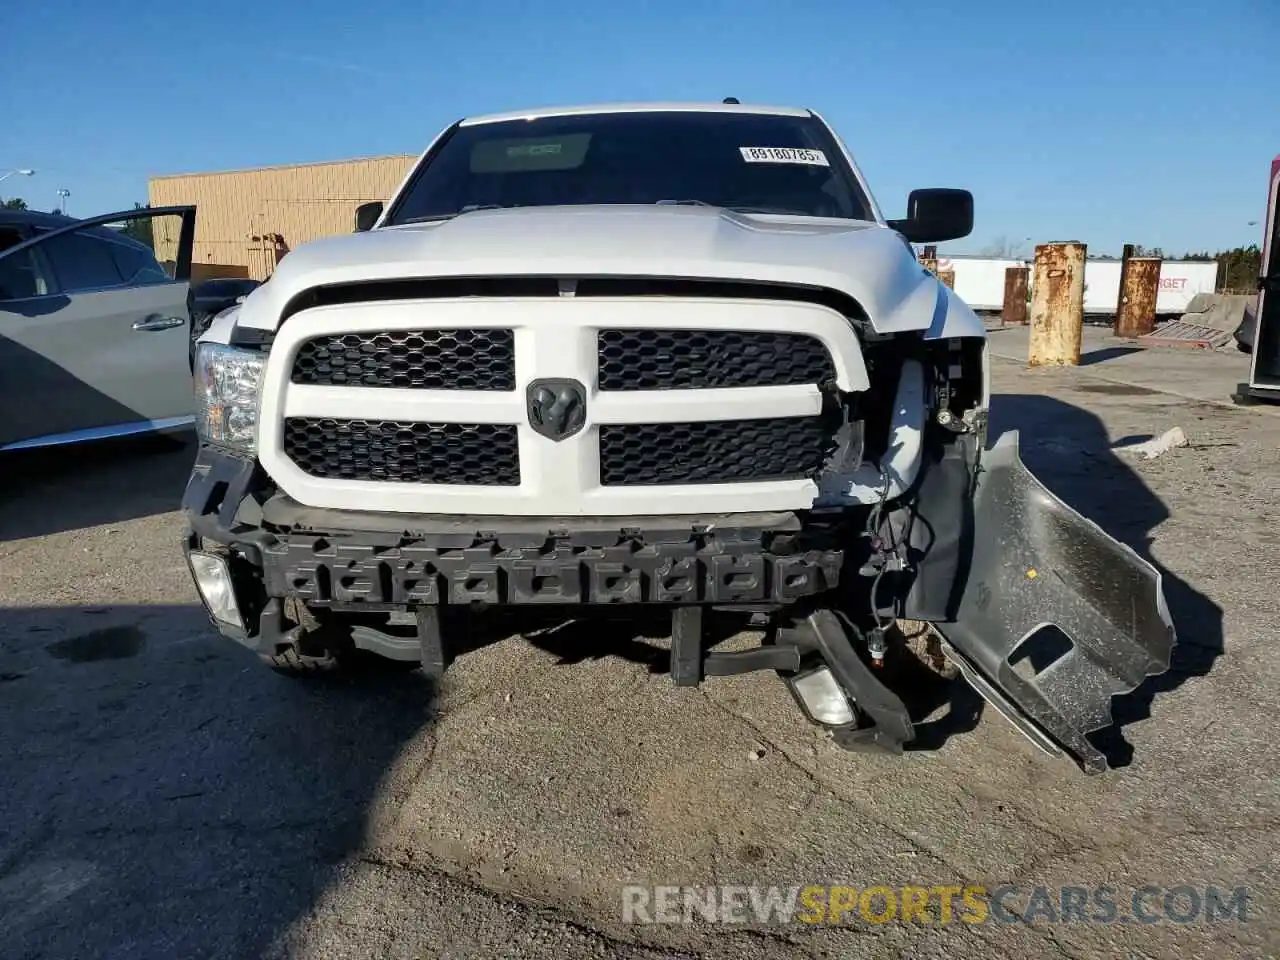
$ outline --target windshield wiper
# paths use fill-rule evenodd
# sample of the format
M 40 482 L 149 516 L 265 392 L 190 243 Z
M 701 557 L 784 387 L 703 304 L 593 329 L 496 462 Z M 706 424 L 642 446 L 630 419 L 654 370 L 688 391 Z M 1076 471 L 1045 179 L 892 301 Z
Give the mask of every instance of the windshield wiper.
M 463 214 L 482 210 L 505 209 L 505 205 L 493 203 L 486 203 L 482 204 L 469 204 L 464 206 L 459 210 L 453 213 L 435 214 L 409 218 L 398 221 L 399 224 L 421 223 L 448 220 Z
M 817 216 L 810 212 L 791 208 L 760 206 L 739 206 L 733 205 L 725 208 L 735 213 L 750 214 L 782 215 L 789 216 Z
M 391 226 L 420 223 L 440 221 L 452 219 L 458 215 L 457 213 L 427 215 L 415 217 L 405 218 L 396 222 L 395 224 L 390 224 Z
M 672 199 L 656 201 L 656 205 L 684 205 L 716 208 L 743 214 L 764 214 L 802 216 L 812 216 L 814 215 L 805 211 L 788 208 L 778 207 L 723 204 L 717 204 L 697 199 Z

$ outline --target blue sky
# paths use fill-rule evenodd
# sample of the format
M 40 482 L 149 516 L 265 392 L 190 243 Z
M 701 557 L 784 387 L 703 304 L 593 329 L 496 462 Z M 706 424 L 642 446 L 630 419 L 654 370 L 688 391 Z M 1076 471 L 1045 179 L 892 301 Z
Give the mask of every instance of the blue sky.
M 31 166 L 39 173 L 0 183 L 0 196 L 22 195 L 34 208 L 49 209 L 65 186 L 73 215 L 107 212 L 143 200 L 150 175 L 420 151 L 437 130 L 462 115 L 543 104 L 642 99 L 722 99 L 806 105 L 824 114 L 848 143 L 888 216 L 899 215 L 911 187 L 964 185 L 976 193 L 975 235 L 946 249 L 975 253 L 999 241 L 1082 239 L 1098 252 L 1116 252 L 1126 240 L 1177 252 L 1257 241 L 1270 159 L 1280 153 L 1280 0 L 1074 0 L 1064 3 L 904 0 L 632 0 L 628 3 L 492 0 L 433 0 L 153 2 L 149 0 L 0 0 L 6 56 L 0 58 L 0 89 L 6 90 L 0 171 Z

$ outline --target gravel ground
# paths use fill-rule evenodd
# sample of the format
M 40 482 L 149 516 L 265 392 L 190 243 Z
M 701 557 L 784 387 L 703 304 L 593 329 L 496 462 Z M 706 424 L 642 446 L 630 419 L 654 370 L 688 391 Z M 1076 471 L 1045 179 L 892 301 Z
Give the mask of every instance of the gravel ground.
M 1275 893 L 1280 751 L 1266 724 L 1276 713 L 1280 677 L 1267 645 L 1280 595 L 1261 563 L 1279 546 L 1280 418 L 1090 377 L 1089 369 L 1033 372 L 996 359 L 995 429 L 1021 429 L 1024 459 L 1065 499 L 1161 565 L 1181 642 L 1173 670 L 1122 701 L 1104 745 L 1118 768 L 1094 779 L 1044 756 L 958 684 L 945 689 L 952 708 L 922 749 L 894 759 L 841 753 L 804 722 L 782 684 L 769 674 L 713 680 L 693 691 L 671 687 L 661 643 L 633 624 L 576 623 L 526 640 L 477 637 L 437 691 L 415 673 L 378 672 L 349 682 L 300 683 L 275 675 L 207 627 L 179 554 L 177 501 L 194 451 L 150 444 L 11 460 L 0 483 L 0 914 L 6 958 L 376 957 L 1010 957 L 1261 957 L 1280 951 Z M 1246 923 L 892 923 L 744 928 L 623 923 L 620 886 L 628 883 L 1050 886 L 1110 884 L 1124 899 L 1135 887 L 1213 884 L 1251 889 Z M 1192 445 L 1144 462 L 1112 448 L 1181 425 Z

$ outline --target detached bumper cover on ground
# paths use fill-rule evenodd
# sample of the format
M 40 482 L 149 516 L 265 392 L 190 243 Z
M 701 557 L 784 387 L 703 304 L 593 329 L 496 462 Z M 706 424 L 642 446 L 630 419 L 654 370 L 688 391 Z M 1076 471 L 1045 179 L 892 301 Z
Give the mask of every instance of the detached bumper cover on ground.
M 952 647 L 948 652 L 969 680 L 992 704 L 1044 749 L 1057 754 L 1065 749 L 1090 773 L 1106 769 L 1106 760 L 1086 736 L 1111 724 L 1111 697 L 1136 689 L 1146 678 L 1167 671 L 1176 637 L 1157 569 L 1057 498 L 1029 472 L 1018 456 L 1017 433 L 1005 434 L 984 456 L 974 496 L 973 521 L 976 533 L 968 578 L 955 621 L 936 625 Z

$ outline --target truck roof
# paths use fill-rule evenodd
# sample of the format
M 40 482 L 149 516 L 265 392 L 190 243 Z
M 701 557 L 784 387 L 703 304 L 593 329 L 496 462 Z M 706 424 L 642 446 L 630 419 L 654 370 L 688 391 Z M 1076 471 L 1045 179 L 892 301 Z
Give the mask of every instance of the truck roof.
M 667 112 L 677 111 L 684 112 L 730 113 L 801 117 L 812 116 L 811 110 L 795 107 L 713 102 L 619 102 L 536 108 L 483 115 L 464 119 L 460 125 L 466 126 L 505 121 L 534 119 L 543 117 L 583 115 L 605 113 Z

